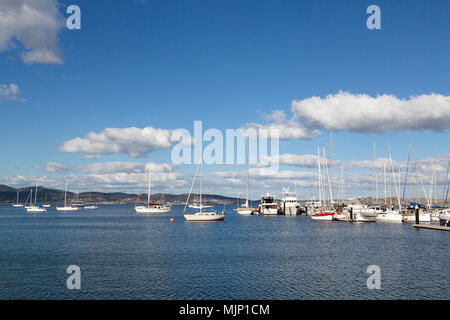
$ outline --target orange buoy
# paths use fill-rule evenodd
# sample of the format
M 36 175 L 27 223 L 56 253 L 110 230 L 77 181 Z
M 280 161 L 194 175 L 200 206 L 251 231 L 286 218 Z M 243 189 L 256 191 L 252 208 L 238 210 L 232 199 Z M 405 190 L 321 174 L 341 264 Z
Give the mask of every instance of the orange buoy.
M 172 218 L 170 218 L 170 222 L 174 222 L 174 219 Z

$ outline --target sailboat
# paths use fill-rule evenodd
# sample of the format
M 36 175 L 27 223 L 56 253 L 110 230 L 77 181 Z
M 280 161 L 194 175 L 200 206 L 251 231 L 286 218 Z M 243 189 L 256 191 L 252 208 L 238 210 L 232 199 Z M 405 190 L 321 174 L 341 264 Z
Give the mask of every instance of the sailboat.
M 91 194 L 89 191 L 88 204 L 88 205 L 86 205 L 85 204 L 84 209 L 91 210 L 99 209 L 98 208 L 98 206 L 92 205 L 89 204 L 90 202 Z
M 201 171 L 200 175 L 201 181 L 200 181 L 199 204 L 199 212 L 192 214 L 185 214 L 186 206 L 186 204 L 183 213 L 183 215 L 187 221 L 201 222 L 212 221 L 220 221 L 224 220 L 225 216 L 225 212 L 219 213 L 217 213 L 212 210 L 210 211 L 203 211 L 204 207 L 202 207 L 202 196 L 203 174 L 203 158 L 200 165 Z M 196 175 L 194 175 L 192 186 L 190 191 L 192 191 L 192 187 L 195 181 L 195 179 Z M 190 194 L 190 192 L 187 201 L 188 203 Z
M 19 204 L 19 191 L 17 191 L 17 199 L 16 204 L 11 205 L 14 207 L 21 207 L 25 206 L 23 204 Z
M 336 212 L 333 209 L 327 208 L 322 203 L 326 204 L 325 197 L 326 193 L 324 189 L 327 187 L 325 178 L 322 176 L 321 169 L 321 163 L 320 150 L 318 147 L 318 169 L 319 185 L 318 183 L 319 191 L 319 203 L 320 203 L 319 207 L 315 208 L 313 214 L 311 214 L 311 219 L 313 220 L 328 221 L 332 221 Z M 325 167 L 324 170 L 324 174 L 322 174 L 328 178 L 328 189 L 330 193 L 330 200 L 331 198 L 330 204 L 332 203 L 332 199 L 330 179 L 329 179 L 327 162 L 325 160 L 326 170 L 327 174 L 325 174 Z M 325 148 L 323 145 L 323 158 L 326 160 L 325 152 Z
M 249 203 L 249 175 L 248 156 L 248 137 L 246 137 L 246 178 L 247 176 L 246 183 L 246 202 L 239 207 L 237 209 L 237 213 L 243 215 L 250 215 L 254 212 L 253 208 L 250 208 Z
M 66 179 L 65 193 L 64 200 L 64 206 L 62 207 L 57 207 L 55 208 L 59 211 L 76 211 L 81 210 L 81 207 L 73 205 L 67 204 L 67 196 L 68 180 Z
M 23 207 L 26 209 L 32 208 L 33 206 L 32 202 L 33 196 L 33 190 L 34 189 L 30 188 L 30 192 L 25 203 L 27 204 Z M 29 205 L 27 205 L 28 201 L 29 199 Z
M 135 206 L 135 211 L 138 213 L 147 213 L 152 214 L 163 213 L 167 213 L 171 211 L 171 207 L 170 206 L 166 206 L 161 203 L 152 203 L 150 202 L 151 196 L 151 172 L 149 169 L 148 180 L 147 205 L 145 206 Z
M 37 205 L 36 206 L 37 200 L 38 182 L 38 180 L 37 179 L 36 185 L 35 198 L 34 205 L 32 205 L 26 209 L 28 213 L 29 212 L 32 213 L 36 213 L 47 212 L 47 210 L 46 209 L 41 207 Z M 31 200 L 30 201 L 31 203 Z
M 50 208 L 51 206 L 51 205 L 47 203 L 47 194 L 46 192 L 45 200 L 46 204 L 41 205 L 45 208 Z

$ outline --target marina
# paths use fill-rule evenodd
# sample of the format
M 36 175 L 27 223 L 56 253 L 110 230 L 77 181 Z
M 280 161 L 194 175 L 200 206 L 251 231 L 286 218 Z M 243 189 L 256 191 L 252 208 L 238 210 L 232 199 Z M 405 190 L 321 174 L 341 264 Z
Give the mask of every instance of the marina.
M 443 299 L 450 285 L 448 277 L 442 277 L 442 271 L 448 267 L 449 256 L 447 247 L 449 232 L 420 232 L 409 223 L 329 223 L 311 220 L 308 216 L 285 217 L 281 215 L 271 217 L 243 216 L 233 212 L 234 205 L 225 205 L 226 219 L 221 223 L 188 223 L 183 216 L 183 205 L 173 205 L 170 215 L 144 215 L 135 213 L 133 204 L 127 205 L 99 205 L 98 210 L 61 213 L 53 209 L 42 215 L 31 215 L 7 205 L 0 205 L 0 267 L 2 271 L 0 298 L 17 299 L 412 299 Z M 82 268 L 83 290 L 66 290 L 66 265 L 74 263 Z M 381 265 L 383 278 L 381 290 L 366 290 L 366 267 L 372 264 Z M 215 210 L 222 211 L 224 206 L 215 206 Z M 404 272 L 411 268 L 416 272 Z

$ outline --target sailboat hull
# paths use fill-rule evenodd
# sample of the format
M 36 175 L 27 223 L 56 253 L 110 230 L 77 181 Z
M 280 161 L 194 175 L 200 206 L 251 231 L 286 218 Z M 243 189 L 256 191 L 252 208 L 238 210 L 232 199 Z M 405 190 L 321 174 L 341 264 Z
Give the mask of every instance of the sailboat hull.
M 382 222 L 397 223 L 401 223 L 403 222 L 403 218 L 401 214 L 393 213 L 379 213 L 376 218 L 376 222 Z
M 170 207 L 152 207 L 140 206 L 136 206 L 135 209 L 136 213 L 153 214 L 164 213 L 168 213 L 172 210 L 171 209 Z
M 67 206 L 69 207 L 56 207 L 56 210 L 61 211 L 78 211 L 82 209 L 80 207 L 76 207 L 76 206 L 71 207 Z
M 253 209 L 251 208 L 238 208 L 237 211 L 238 214 L 243 215 L 252 215 L 253 211 Z
M 431 222 L 431 215 L 428 213 L 420 213 L 419 216 L 419 222 Z M 411 214 L 413 215 L 404 215 L 403 218 L 403 222 L 415 222 L 415 214 Z
M 37 207 L 33 207 L 26 210 L 28 211 L 26 212 L 31 213 L 42 213 L 47 212 L 47 210 L 43 208 Z
M 226 215 L 222 214 L 210 213 L 197 213 L 195 214 L 184 214 L 184 216 L 187 221 L 200 222 L 219 221 L 223 221 Z

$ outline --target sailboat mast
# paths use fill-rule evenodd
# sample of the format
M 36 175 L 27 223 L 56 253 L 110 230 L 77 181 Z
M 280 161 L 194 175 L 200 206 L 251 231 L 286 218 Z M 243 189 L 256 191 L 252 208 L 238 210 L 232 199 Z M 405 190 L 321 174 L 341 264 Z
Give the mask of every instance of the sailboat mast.
M 318 158 L 317 156 L 318 162 L 318 179 L 319 185 L 318 183 L 319 189 L 319 204 L 321 208 L 322 206 L 322 194 L 321 177 L 321 172 L 320 155 L 320 150 L 318 146 Z
M 37 178 L 36 187 L 35 195 L 35 199 L 34 203 L 36 204 L 37 202 L 37 198 L 38 184 L 38 180 Z
M 450 158 L 449 156 L 448 162 L 445 178 L 445 182 L 443 190 L 443 194 L 442 198 L 444 202 L 445 201 L 446 195 L 446 190 L 448 193 L 447 187 L 448 189 L 448 177 L 450 162 Z
M 405 196 L 407 181 L 409 165 L 411 157 L 411 142 L 410 140 L 409 147 L 409 151 L 407 164 L 405 176 L 404 186 L 402 200 L 403 202 L 405 198 Z
M 375 165 L 375 159 L 376 147 L 376 143 L 374 140 L 373 145 L 373 149 L 372 166 L 373 181 L 374 195 L 375 195 L 377 202 L 378 200 L 377 185 L 377 181 Z
M 150 200 L 151 184 L 151 171 L 149 168 L 148 181 L 148 185 L 147 200 L 148 198 L 147 202 L 147 206 L 150 206 Z
M 384 203 L 386 206 L 387 202 L 387 189 L 386 172 L 386 166 L 384 162 L 383 164 L 383 170 L 384 186 Z
M 202 154 L 201 165 L 201 169 L 200 176 L 201 174 L 200 187 L 200 193 L 199 197 L 200 205 L 200 212 L 202 212 L 202 192 L 203 176 L 203 156 Z
M 249 205 L 249 153 L 249 139 L 250 138 L 246 137 L 246 168 L 247 178 L 246 195 L 246 206 L 248 209 Z
M 64 200 L 64 206 L 66 206 L 67 200 L 67 194 L 68 180 L 66 179 L 65 193 Z

